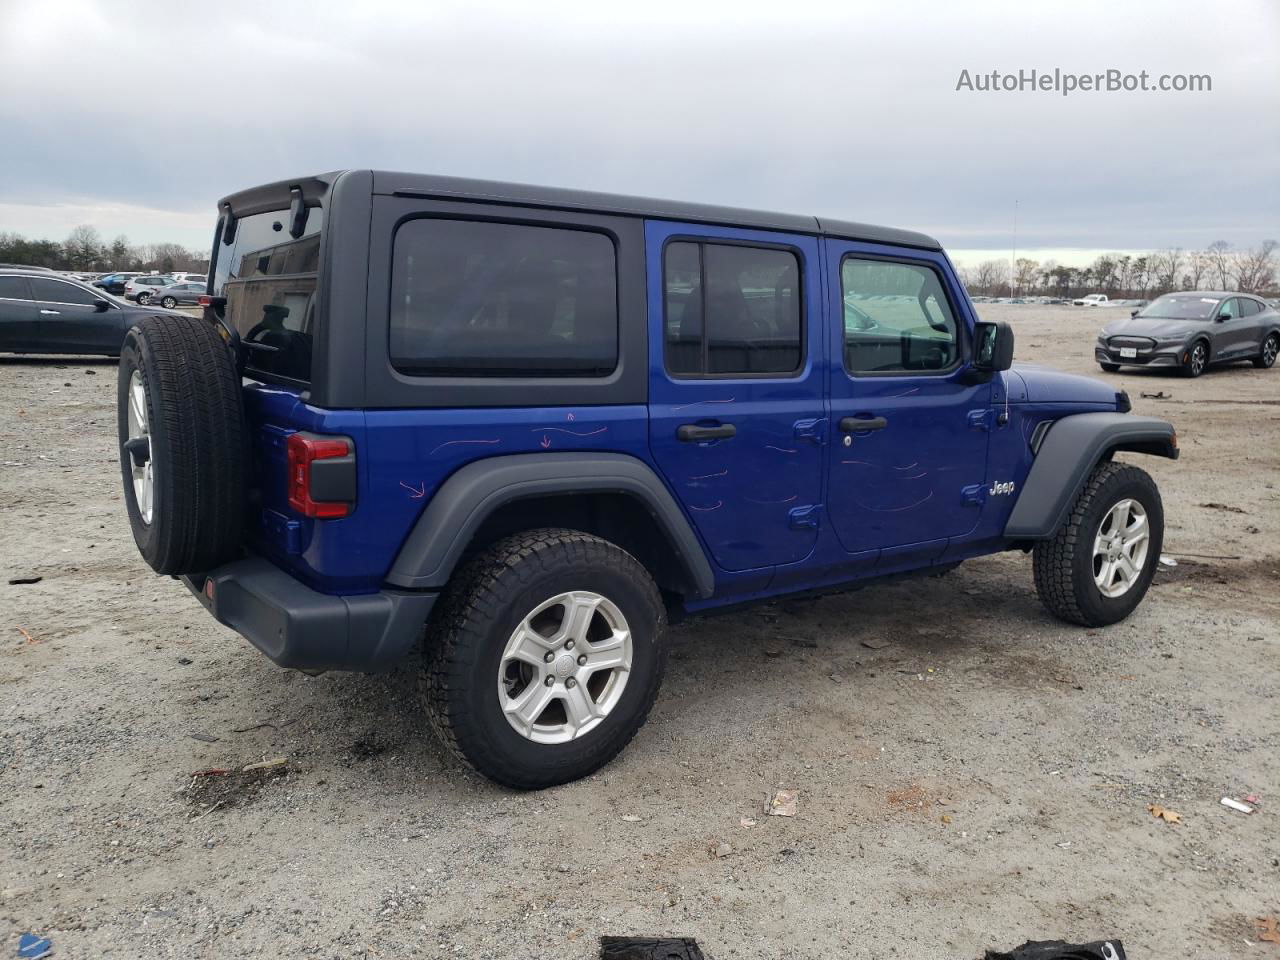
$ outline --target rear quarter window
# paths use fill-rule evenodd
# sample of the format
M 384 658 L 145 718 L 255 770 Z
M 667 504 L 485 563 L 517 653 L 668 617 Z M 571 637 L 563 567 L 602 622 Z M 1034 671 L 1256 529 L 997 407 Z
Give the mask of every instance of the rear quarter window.
M 618 361 L 617 265 L 613 241 L 604 234 L 586 230 L 497 222 L 422 217 L 402 223 L 394 237 L 389 340 L 390 361 L 402 373 L 425 376 L 605 377 L 614 371 Z

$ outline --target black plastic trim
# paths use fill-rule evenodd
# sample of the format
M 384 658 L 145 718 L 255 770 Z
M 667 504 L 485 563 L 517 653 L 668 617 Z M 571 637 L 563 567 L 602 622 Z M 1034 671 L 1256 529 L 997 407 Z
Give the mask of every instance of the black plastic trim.
M 622 493 L 636 498 L 644 504 L 684 566 L 701 599 L 709 598 L 715 590 L 714 574 L 701 545 L 678 505 L 654 472 L 641 461 L 625 455 L 601 453 L 515 454 L 479 460 L 457 470 L 436 492 L 409 535 L 385 581 L 393 587 L 413 589 L 443 589 L 479 526 L 494 510 L 510 502 L 538 496 L 595 492 Z
M 1178 455 L 1174 427 L 1164 420 L 1119 413 L 1101 412 L 1070 415 L 1055 421 L 1044 436 L 1033 464 L 1004 530 L 1005 537 L 1013 539 L 1045 539 L 1053 536 L 1062 525 L 1086 478 L 1099 461 L 1117 451 L 1130 451 L 1176 459 Z
M 245 637 L 250 643 L 280 666 L 308 670 L 378 671 L 392 668 L 418 641 L 438 594 L 386 591 L 357 595 L 328 595 L 313 590 L 264 558 L 251 557 L 223 565 L 205 575 L 182 577 L 185 584 L 217 620 Z M 213 598 L 208 597 L 205 587 L 211 579 Z

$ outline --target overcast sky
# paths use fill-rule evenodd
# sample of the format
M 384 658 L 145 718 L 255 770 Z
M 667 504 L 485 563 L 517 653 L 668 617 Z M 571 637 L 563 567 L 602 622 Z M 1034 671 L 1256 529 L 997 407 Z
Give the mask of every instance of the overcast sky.
M 93 0 L 0 0 L 0 230 L 61 239 L 77 223 L 92 223 L 104 236 L 208 246 L 218 197 L 255 183 L 344 167 L 377 167 L 532 182 L 817 214 L 925 230 L 966 260 L 1009 250 L 1017 199 L 1019 249 L 1054 249 L 1063 260 L 1105 249 L 1196 248 L 1220 238 L 1242 247 L 1280 236 L 1280 2 L 1273 0 L 1094 2 L 746 2 L 557 3 L 303 2 L 264 0 L 191 4 Z M 981 93 L 955 90 L 961 73 L 1041 71 L 1210 74 L 1212 92 Z

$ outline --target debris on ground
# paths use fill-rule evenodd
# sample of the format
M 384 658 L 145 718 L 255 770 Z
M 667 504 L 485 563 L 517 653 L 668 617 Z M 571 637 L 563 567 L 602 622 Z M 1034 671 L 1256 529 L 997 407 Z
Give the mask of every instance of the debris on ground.
M 733 852 L 733 848 L 730 843 L 722 840 L 711 846 L 710 850 L 716 858 L 723 858 L 728 856 Z
M 646 938 L 602 936 L 600 940 L 600 960 L 706 960 L 694 938 Z
M 246 805 L 255 801 L 263 789 L 271 782 L 288 776 L 287 758 L 281 757 L 246 765 L 239 769 L 214 767 L 196 771 L 190 775 L 190 781 L 181 795 L 190 803 L 203 811 L 193 819 L 199 819 L 220 808 L 227 808 Z
M 1255 917 L 1255 924 L 1258 930 L 1258 939 L 1264 941 L 1272 943 L 1280 944 L 1280 929 L 1277 928 L 1277 920 L 1275 916 Z
M 36 584 L 42 581 L 43 577 L 39 575 L 11 578 L 7 581 L 9 585 L 27 585 Z
M 49 939 L 29 933 L 23 933 L 19 939 L 17 956 L 26 960 L 35 960 L 49 955 L 52 950 L 52 943 Z
M 755 818 L 747 817 L 742 817 L 740 820 L 740 826 L 744 828 L 751 828 L 756 826 L 759 822 Z
M 208 743 L 213 743 L 218 742 L 219 738 L 209 734 L 196 732 L 189 735 L 192 739 Z
M 861 645 L 869 649 L 876 650 L 883 649 L 891 645 L 890 640 L 878 638 L 872 639 L 865 639 L 861 641 Z
M 1182 820 L 1180 814 L 1156 804 L 1148 804 L 1147 809 L 1153 816 L 1167 823 L 1176 824 L 1181 824 Z
M 1239 507 L 1232 505 L 1216 502 L 1199 503 L 1198 506 L 1202 508 L 1234 513 L 1241 514 L 1245 514 L 1247 511 Z
M 33 644 L 41 642 L 37 639 L 21 625 L 17 625 L 16 628 L 18 631 L 24 638 L 26 643 Z
M 642 822 L 643 818 L 637 815 L 631 814 L 626 814 L 621 817 L 622 822 L 635 823 Z
M 1229 797 L 1222 797 L 1220 801 L 1221 805 L 1245 814 L 1251 814 L 1255 809 L 1246 803 L 1234 799 Z
M 1172 399 L 1172 394 L 1167 394 L 1163 391 L 1158 392 L 1154 393 L 1141 392 L 1140 394 L 1141 398 L 1148 399 L 1164 400 L 1165 399 Z
M 245 773 L 253 771 L 283 766 L 287 763 L 287 757 L 278 757 L 252 763 L 242 767 L 241 772 Z
M 1255 806 L 1260 803 L 1260 798 L 1255 794 L 1250 793 L 1243 798 L 1244 802 Z
M 798 803 L 798 791 L 792 790 L 778 790 L 770 801 L 768 812 L 770 816 L 794 817 L 797 813 Z
M 989 950 L 985 951 L 984 960 L 1126 960 L 1126 956 L 1120 940 L 1106 940 L 1077 945 L 1057 940 L 1055 941 L 1029 941 L 1007 953 Z
M 1176 567 L 1178 564 L 1176 559 L 1166 554 L 1160 554 L 1159 561 L 1160 565 L 1168 567 Z

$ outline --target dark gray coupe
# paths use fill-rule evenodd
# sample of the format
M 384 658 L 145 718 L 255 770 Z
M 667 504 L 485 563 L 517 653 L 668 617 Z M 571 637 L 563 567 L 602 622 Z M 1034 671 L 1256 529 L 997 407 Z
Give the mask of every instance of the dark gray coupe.
M 1190 377 L 1198 377 L 1211 364 L 1250 360 L 1260 369 L 1272 367 L 1280 350 L 1280 311 L 1257 296 L 1209 290 L 1166 294 L 1125 319 L 1109 323 L 1099 334 L 1094 357 L 1104 371 L 1113 372 L 1126 365 L 1173 368 Z

